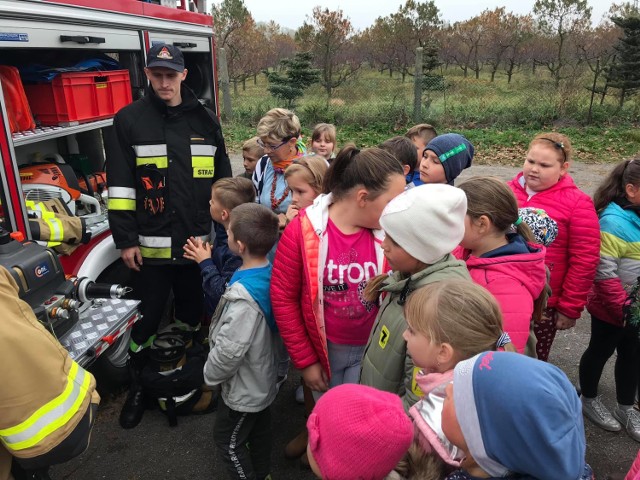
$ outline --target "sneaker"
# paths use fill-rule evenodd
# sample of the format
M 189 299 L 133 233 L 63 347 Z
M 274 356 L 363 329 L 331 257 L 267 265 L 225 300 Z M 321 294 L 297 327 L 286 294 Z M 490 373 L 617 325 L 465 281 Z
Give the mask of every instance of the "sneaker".
M 605 430 L 615 432 L 619 431 L 623 428 L 618 421 L 613 417 L 608 409 L 604 405 L 599 397 L 592 399 L 581 396 L 582 406 L 582 411 L 584 415 L 596 425 Z
M 630 437 L 640 443 L 640 413 L 633 408 L 623 409 L 618 406 L 614 410 L 613 415 L 625 428 Z
M 304 404 L 304 395 L 303 386 L 301 385 L 299 385 L 295 392 L 295 401 L 299 404 Z

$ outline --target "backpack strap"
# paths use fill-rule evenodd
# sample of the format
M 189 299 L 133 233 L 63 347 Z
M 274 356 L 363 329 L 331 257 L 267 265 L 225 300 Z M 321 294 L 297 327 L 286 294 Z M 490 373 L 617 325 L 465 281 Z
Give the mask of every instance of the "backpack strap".
M 252 180 L 257 193 L 258 199 L 262 193 L 264 182 L 264 177 L 266 169 L 269 159 L 269 155 L 264 155 L 256 166 L 256 168 L 252 176 Z

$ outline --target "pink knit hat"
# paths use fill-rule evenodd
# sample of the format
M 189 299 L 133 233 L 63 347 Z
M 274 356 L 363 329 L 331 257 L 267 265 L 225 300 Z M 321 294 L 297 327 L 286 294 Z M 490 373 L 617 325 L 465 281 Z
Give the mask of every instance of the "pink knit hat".
M 400 398 L 396 395 L 366 386 L 354 384 L 344 384 L 331 389 L 319 399 L 307 422 L 309 437 L 309 447 L 324 480 L 381 480 L 391 472 L 409 448 L 414 438 L 414 429 L 412 423 L 404 410 Z

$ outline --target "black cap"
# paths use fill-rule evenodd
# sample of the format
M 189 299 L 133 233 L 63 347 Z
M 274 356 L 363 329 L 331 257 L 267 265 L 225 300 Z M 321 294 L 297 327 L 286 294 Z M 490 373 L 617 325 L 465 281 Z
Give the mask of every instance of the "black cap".
M 150 49 L 147 55 L 147 67 L 151 68 L 154 67 L 165 67 L 181 72 L 185 69 L 183 53 L 176 47 L 172 45 L 161 43 L 163 44 L 154 44 Z

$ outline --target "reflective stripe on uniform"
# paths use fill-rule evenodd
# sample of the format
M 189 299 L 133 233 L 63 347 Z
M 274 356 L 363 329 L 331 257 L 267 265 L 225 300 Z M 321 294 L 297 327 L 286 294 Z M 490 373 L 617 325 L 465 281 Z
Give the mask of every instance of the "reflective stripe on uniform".
M 171 252 L 171 237 L 149 236 L 145 236 L 139 235 L 140 249 L 141 255 L 146 258 L 169 259 L 172 257 Z
M 132 211 L 136 211 L 136 200 L 125 199 L 117 198 L 108 198 L 108 209 L 111 210 Z
M 146 258 L 167 259 L 171 259 L 171 248 L 152 248 L 140 246 L 140 250 L 142 257 Z
M 9 451 L 19 451 L 35 446 L 46 437 L 66 424 L 79 410 L 88 392 L 91 379 L 90 375 L 75 362 L 73 362 L 67 376 L 67 384 L 62 393 L 38 409 L 28 418 L 18 425 L 0 431 L 0 439 Z
M 190 147 L 192 156 L 214 156 L 217 149 L 217 147 L 210 145 L 196 145 L 192 144 Z
M 50 232 L 49 233 L 49 241 L 52 242 L 63 241 L 64 237 L 64 230 L 62 222 L 57 218 L 51 218 L 49 219 L 45 219 L 45 222 L 49 228 Z
M 120 187 L 108 187 L 108 198 L 136 199 L 136 188 Z
M 171 241 L 171 237 L 153 236 L 147 236 L 139 235 L 139 241 L 141 246 L 153 248 L 170 248 L 172 243 Z
M 123 187 L 108 187 L 108 208 L 111 210 L 136 211 L 136 192 L 135 188 Z
M 192 168 L 213 168 L 214 164 L 214 157 L 210 156 L 192 156 Z
M 159 156 L 155 157 L 136 157 L 136 165 L 137 167 L 149 164 L 154 164 L 158 168 L 168 168 L 168 160 L 166 156 Z
M 136 165 L 137 167 L 148 164 L 155 164 L 157 168 L 168 168 L 167 149 L 167 144 L 154 144 L 152 145 L 135 145 L 133 146 L 136 156 Z
M 133 148 L 137 157 L 144 157 L 167 156 L 167 148 L 166 144 L 154 144 L 152 145 L 134 145 Z

